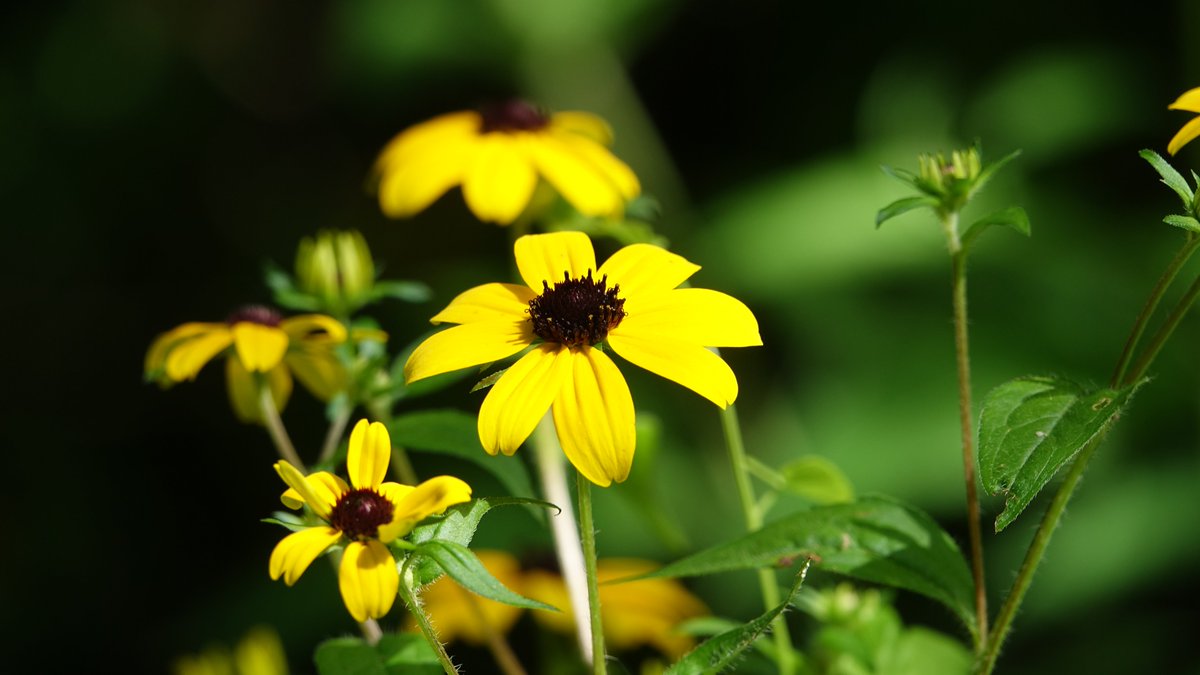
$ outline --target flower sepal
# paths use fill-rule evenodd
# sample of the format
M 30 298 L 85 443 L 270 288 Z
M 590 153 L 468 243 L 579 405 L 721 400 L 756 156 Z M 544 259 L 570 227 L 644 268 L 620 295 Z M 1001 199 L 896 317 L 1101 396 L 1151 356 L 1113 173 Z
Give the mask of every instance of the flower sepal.
M 966 149 L 953 151 L 948 158 L 942 153 L 918 155 L 918 173 L 914 174 L 908 171 L 887 166 L 881 167 L 885 173 L 917 190 L 921 195 L 902 198 L 893 202 L 879 211 L 876 216 L 876 226 L 905 212 L 924 207 L 930 208 L 940 215 L 957 213 L 963 210 L 968 203 L 991 179 L 997 172 L 1020 154 L 1020 150 L 1012 152 L 993 163 L 985 166 L 982 162 L 980 146 L 976 144 Z

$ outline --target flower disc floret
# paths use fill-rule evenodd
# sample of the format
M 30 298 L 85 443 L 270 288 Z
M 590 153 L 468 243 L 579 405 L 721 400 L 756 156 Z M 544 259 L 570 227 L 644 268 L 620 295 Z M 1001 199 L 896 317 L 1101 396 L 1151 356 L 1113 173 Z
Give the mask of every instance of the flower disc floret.
M 630 470 L 635 446 L 635 415 L 629 387 L 607 351 L 693 390 L 722 408 L 737 399 L 737 379 L 727 364 L 708 347 L 735 347 L 761 345 L 757 323 L 749 309 L 733 297 L 709 289 L 677 288 L 700 267 L 661 248 L 646 244 L 627 245 L 598 267 L 590 239 L 579 231 L 524 236 L 515 241 L 515 257 L 524 285 L 492 283 L 470 289 L 456 297 L 432 322 L 460 324 L 432 336 L 416 348 L 405 366 L 405 379 L 410 382 L 453 370 L 495 362 L 526 352 L 493 384 L 479 411 L 478 432 L 485 451 L 512 455 L 550 409 L 564 453 L 580 473 L 601 487 L 625 480 Z
M 529 302 L 528 310 L 534 333 L 544 340 L 570 347 L 593 346 L 603 341 L 611 330 L 617 327 L 625 315 L 623 308 L 626 301 L 619 297 L 619 286 L 607 287 L 607 276 L 595 281 L 590 270 L 585 277 L 573 279 L 565 271 L 562 279 L 551 287 L 548 282 L 543 282 L 543 292 Z
M 535 106 L 525 101 L 518 99 L 510 99 L 506 101 L 485 106 L 480 111 L 482 120 L 480 130 L 484 134 L 495 132 L 537 131 L 549 125 L 550 118 Z
M 352 540 L 361 540 L 369 538 L 378 538 L 378 529 L 391 522 L 395 508 L 393 504 L 372 488 L 350 490 L 340 497 L 330 512 L 329 523 Z

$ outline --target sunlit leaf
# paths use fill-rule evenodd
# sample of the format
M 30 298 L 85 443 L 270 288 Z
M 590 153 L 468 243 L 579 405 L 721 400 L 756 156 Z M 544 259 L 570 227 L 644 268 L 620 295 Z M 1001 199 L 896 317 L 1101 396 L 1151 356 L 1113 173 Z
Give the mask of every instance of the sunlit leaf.
M 939 205 L 938 200 L 930 196 L 913 196 L 899 199 L 886 206 L 878 211 L 875 218 L 876 227 L 881 226 L 885 221 L 912 210 L 924 207 L 935 208 Z
M 737 662 L 743 652 L 752 646 L 769 627 L 771 622 L 782 613 L 794 600 L 802 585 L 812 561 L 806 561 L 797 575 L 790 592 L 784 602 L 743 625 L 737 626 L 708 639 L 688 653 L 666 671 L 666 675 L 698 675 L 704 673 L 718 673 Z
M 443 571 L 463 587 L 483 597 L 507 604 L 519 607 L 557 611 L 554 607 L 538 601 L 530 599 L 513 592 L 492 576 L 472 551 L 465 546 L 451 541 L 431 540 L 418 546 L 418 553 L 435 561 Z
M 432 295 L 431 289 L 426 284 L 415 281 L 392 280 L 374 281 L 371 293 L 371 300 L 386 298 L 398 299 L 407 302 L 416 303 L 428 301 Z
M 1179 228 L 1193 232 L 1200 232 L 1200 221 L 1193 217 L 1172 214 L 1163 218 L 1163 222 Z
M 682 577 L 736 570 L 790 565 L 798 559 L 811 558 L 819 569 L 863 580 L 913 591 L 937 600 L 949 607 L 971 631 L 975 630 L 973 582 L 965 560 L 954 541 L 927 515 L 913 507 L 882 497 L 865 497 L 854 503 L 820 507 L 797 513 L 767 525 L 758 531 L 694 554 L 651 573 L 646 577 Z
M 976 220 L 965 231 L 962 237 L 962 246 L 969 247 L 984 231 L 993 226 L 1001 226 L 1008 227 L 1028 237 L 1031 231 L 1028 215 L 1022 207 L 1010 207 Z
M 1184 177 L 1162 157 L 1157 153 L 1148 149 L 1144 149 L 1139 152 L 1139 156 L 1146 160 L 1159 173 L 1162 182 L 1173 190 L 1182 200 L 1185 211 L 1191 212 L 1193 201 L 1193 192 Z
M 1006 495 L 1005 510 L 997 517 L 995 528 L 997 533 L 1012 523 L 1056 473 L 1073 458 L 1080 449 L 1099 434 L 1104 433 L 1117 418 L 1138 385 L 1116 390 L 1106 388 L 1090 391 L 1072 382 L 1053 377 L 1024 377 L 1007 382 L 992 390 L 984 401 L 979 421 L 979 462 L 981 483 L 989 493 Z
M 432 649 L 421 635 L 401 634 L 385 634 L 376 646 L 372 646 L 360 638 L 345 637 L 327 640 L 319 645 L 314 654 L 314 661 L 319 675 L 435 675 L 443 672 L 441 665 Z
M 844 503 L 853 501 L 855 496 L 854 489 L 845 475 L 836 465 L 824 457 L 809 455 L 797 459 L 781 467 L 779 473 L 783 479 L 787 490 L 817 504 L 824 505 Z

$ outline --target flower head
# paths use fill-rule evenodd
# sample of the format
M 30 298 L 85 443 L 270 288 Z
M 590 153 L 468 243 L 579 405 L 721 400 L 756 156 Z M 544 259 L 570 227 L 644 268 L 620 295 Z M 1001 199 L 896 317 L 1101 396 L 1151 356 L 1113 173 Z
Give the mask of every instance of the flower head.
M 624 583 L 604 583 L 652 572 L 658 564 L 646 560 L 617 558 L 597 560 L 601 617 L 606 644 L 614 650 L 627 650 L 649 645 L 673 659 L 678 659 L 695 645 L 691 636 L 675 631 L 678 625 L 689 619 L 710 614 L 708 608 L 675 579 L 649 579 Z M 573 632 L 573 613 L 565 608 L 570 607 L 570 599 L 564 582 L 558 574 L 542 571 L 531 571 L 525 574 L 524 589 L 529 596 L 565 609 L 558 613 L 538 611 L 534 615 L 540 624 L 552 630 L 567 633 Z
M 1168 153 L 1174 155 L 1184 146 L 1200 135 L 1200 117 L 1195 117 L 1184 125 L 1168 143 Z M 1195 113 L 1200 113 L 1200 87 L 1189 90 L 1176 99 L 1168 108 L 1174 110 L 1182 110 Z
M 301 240 L 298 248 L 295 265 L 297 285 L 300 291 L 319 300 L 322 306 L 337 315 L 349 315 L 370 301 L 375 279 L 375 265 L 365 238 L 357 230 L 337 231 L 323 230 L 315 237 L 306 237 Z
M 706 347 L 735 347 L 761 345 L 757 322 L 745 304 L 725 294 L 703 288 L 675 288 L 699 270 L 699 266 L 661 248 L 642 243 L 624 247 L 598 267 L 589 237 L 576 231 L 519 237 L 515 245 L 516 262 L 525 285 L 493 283 L 475 287 L 458 296 L 431 321 L 462 324 L 433 335 L 416 348 L 405 366 L 405 378 L 410 382 L 453 370 L 501 360 L 531 347 L 493 386 L 482 404 L 477 425 L 482 445 L 490 453 L 514 454 L 549 408 L 566 455 L 579 472 L 601 487 L 625 480 L 630 471 L 635 445 L 634 407 L 627 383 L 601 344 L 632 363 L 685 386 L 723 408 L 736 400 L 738 383 L 728 364 Z
M 223 323 L 188 322 L 157 337 L 146 354 L 145 375 L 165 386 L 194 379 L 205 364 L 220 355 L 226 355 L 227 386 L 232 406 L 239 419 L 246 422 L 259 422 L 262 415 L 253 374 L 261 374 L 269 387 L 277 408 L 282 409 L 291 395 L 293 374 L 318 398 L 326 401 L 345 386 L 345 373 L 332 349 L 347 339 L 347 332 L 341 323 L 326 315 L 310 314 L 285 318 L 273 309 L 262 306 L 248 306 L 234 313 Z
M 368 423 L 365 419 L 358 422 L 350 436 L 347 462 L 350 484 L 329 472 L 320 472 L 306 476 L 286 461 L 276 462 L 275 470 L 289 487 L 281 497 L 284 504 L 294 510 L 306 505 L 323 523 L 296 532 L 281 540 L 271 554 L 269 568 L 271 579 L 282 579 L 291 586 L 320 554 L 336 546 L 345 546 L 338 574 L 341 593 L 348 611 L 358 621 L 381 617 L 390 610 L 398 591 L 399 577 L 395 560 L 386 544 L 406 535 L 424 518 L 442 513 L 448 506 L 469 501 L 472 489 L 460 479 L 448 476 L 435 477 L 415 487 L 384 481 L 391 453 L 391 442 L 386 427 L 379 423 Z
M 606 122 L 584 111 L 547 114 L 524 101 L 512 100 L 480 110 L 446 114 L 404 130 L 385 147 L 376 163 L 380 206 L 390 217 L 408 217 L 426 208 L 450 188 L 460 184 L 468 207 L 479 219 L 504 225 L 512 222 L 529 206 L 541 177 L 581 213 L 592 217 L 620 214 L 626 202 L 639 194 L 640 187 L 634 172 L 607 149 L 613 136 Z

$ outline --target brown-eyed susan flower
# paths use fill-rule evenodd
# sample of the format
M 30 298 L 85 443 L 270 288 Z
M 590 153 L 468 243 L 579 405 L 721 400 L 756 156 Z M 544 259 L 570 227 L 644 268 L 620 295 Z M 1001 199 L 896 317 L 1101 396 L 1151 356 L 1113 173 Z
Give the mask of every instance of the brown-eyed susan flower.
M 405 366 L 405 378 L 410 382 L 457 369 L 499 361 L 532 347 L 499 378 L 483 401 L 477 422 L 482 445 L 490 453 L 514 454 L 549 408 L 566 456 L 581 474 L 602 487 L 628 477 L 635 448 L 635 411 L 626 381 L 601 344 L 626 360 L 695 391 L 722 408 L 734 402 L 738 391 L 737 379 L 727 364 L 709 348 L 762 345 L 755 317 L 742 302 L 714 290 L 677 287 L 701 268 L 680 256 L 650 244 L 627 245 L 597 267 L 590 238 L 578 231 L 523 236 L 515 242 L 516 263 L 525 286 L 492 282 L 461 293 L 430 321 L 460 324 L 432 336 L 416 348 Z
M 1175 135 L 1168 144 L 1168 153 L 1174 155 L 1184 146 L 1200 135 L 1200 115 L 1186 123 Z M 1200 113 L 1200 87 L 1188 90 L 1167 107 L 1173 110 L 1182 110 L 1195 113 Z
M 508 632 L 520 617 L 522 608 L 474 595 L 448 576 L 444 575 L 421 591 L 422 603 L 441 640 L 449 643 L 459 639 L 474 645 L 486 645 L 490 633 L 502 634 Z M 478 550 L 474 552 L 486 570 L 507 588 L 522 594 L 522 576 L 519 562 L 511 554 L 496 550 Z M 417 631 L 416 621 L 410 617 L 406 623 L 407 630 Z
M 268 570 L 272 579 L 283 578 L 287 586 L 294 584 L 311 563 L 324 552 L 338 546 L 344 547 L 338 573 L 340 592 L 349 613 L 359 622 L 384 616 L 390 610 L 399 589 L 399 576 L 395 560 L 387 545 L 410 532 L 417 523 L 430 516 L 440 514 L 450 506 L 470 500 L 471 488 L 462 480 L 449 476 L 434 477 L 415 487 L 384 481 L 392 449 L 389 434 L 382 424 L 360 420 L 352 431 L 349 442 L 347 465 L 350 484 L 328 471 L 306 476 L 286 461 L 278 461 L 274 467 L 289 488 L 281 497 L 284 504 L 294 510 L 306 505 L 323 523 L 293 533 L 280 541 L 271 554 Z
M 691 637 L 675 630 L 683 621 L 710 614 L 708 607 L 675 579 L 649 579 L 624 583 L 605 583 L 611 581 L 644 574 L 657 569 L 658 565 L 652 561 L 616 558 L 597 561 L 601 618 L 606 645 L 616 651 L 635 649 L 644 646 L 651 646 L 673 660 L 678 659 L 696 644 Z M 530 597 L 564 608 L 563 612 L 536 611 L 534 616 L 541 625 L 558 632 L 571 633 L 574 629 L 569 596 L 563 580 L 558 574 L 542 571 L 531 571 L 526 573 L 523 583 L 524 592 Z
M 378 194 L 382 210 L 390 217 L 408 217 L 426 208 L 450 188 L 460 184 L 468 207 L 481 220 L 503 224 L 512 222 L 528 207 L 541 178 L 578 211 L 591 217 L 620 214 L 626 202 L 639 194 L 639 182 L 631 169 L 608 150 L 613 132 L 603 120 L 586 112 L 545 113 L 525 101 L 512 100 L 480 110 L 451 113 L 423 122 L 400 133 L 383 149 L 374 169 L 379 179 Z
M 279 312 L 265 306 L 247 306 L 230 315 L 225 322 L 196 322 L 186 323 L 158 336 L 148 351 L 145 360 L 145 375 L 165 386 L 195 378 L 204 365 L 218 356 L 225 355 L 228 393 L 235 413 L 243 422 L 256 422 L 262 419 L 255 376 L 264 378 L 277 408 L 284 409 L 293 387 L 292 374 L 319 399 L 328 400 L 345 386 L 346 375 L 333 350 L 348 338 L 344 325 L 329 316 L 312 314 L 284 318 Z

